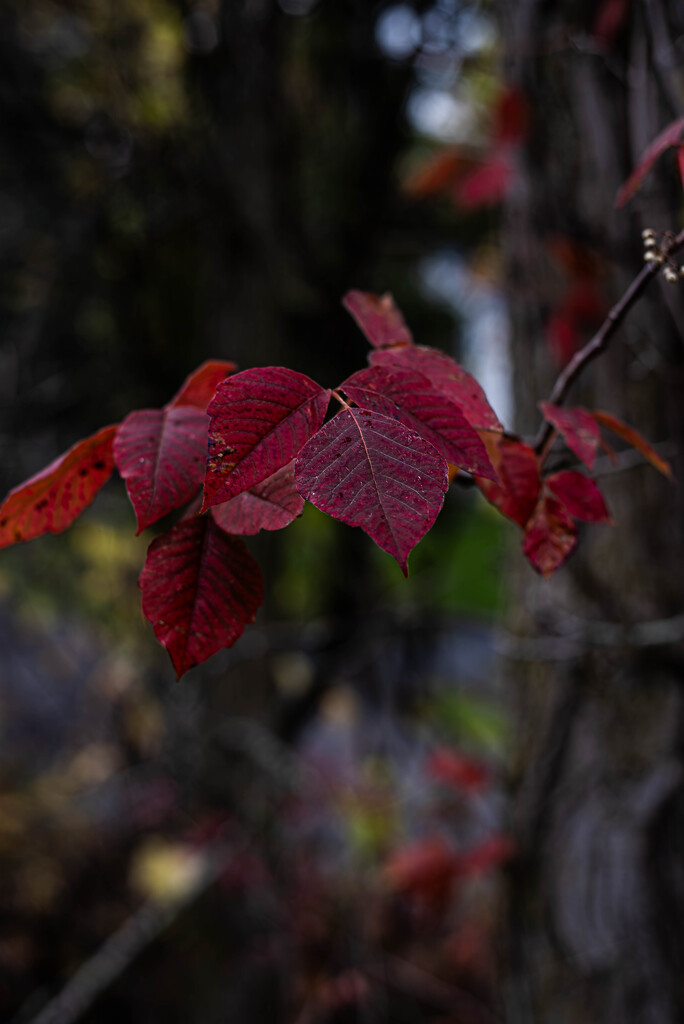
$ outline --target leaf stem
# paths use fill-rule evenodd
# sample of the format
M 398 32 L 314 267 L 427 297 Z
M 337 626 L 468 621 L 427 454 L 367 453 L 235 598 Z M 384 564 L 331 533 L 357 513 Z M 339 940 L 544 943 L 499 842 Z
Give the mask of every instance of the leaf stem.
M 344 409 L 350 409 L 349 405 L 338 389 L 332 389 L 332 395 L 340 404 Z
M 572 384 L 589 363 L 607 349 L 610 340 L 624 319 L 627 313 L 641 296 L 649 283 L 662 269 L 661 263 L 649 263 L 643 267 L 619 300 L 612 308 L 600 328 L 585 346 L 575 354 L 557 378 L 548 400 L 552 404 L 558 405 L 563 402 Z M 544 422 L 540 428 L 533 445 L 535 451 L 539 454 L 544 450 L 553 428 L 548 422 Z M 684 246 L 684 229 L 663 249 L 663 255 L 672 256 Z

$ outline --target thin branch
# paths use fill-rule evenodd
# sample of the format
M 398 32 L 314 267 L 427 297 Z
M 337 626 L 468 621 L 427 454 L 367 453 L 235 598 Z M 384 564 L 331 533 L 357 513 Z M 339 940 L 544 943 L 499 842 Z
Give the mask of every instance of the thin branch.
M 586 345 L 574 355 L 557 379 L 548 400 L 552 404 L 558 405 L 563 402 L 571 386 L 587 365 L 606 350 L 613 335 L 624 319 L 627 313 L 644 292 L 649 283 L 661 270 L 661 264 L 653 262 L 645 265 L 629 286 L 617 304 L 611 309 L 601 327 Z M 539 453 L 543 450 L 553 429 L 549 423 L 545 422 L 540 429 L 534 443 L 535 452 Z M 684 231 L 681 231 L 662 251 L 665 256 L 672 256 L 684 246 Z

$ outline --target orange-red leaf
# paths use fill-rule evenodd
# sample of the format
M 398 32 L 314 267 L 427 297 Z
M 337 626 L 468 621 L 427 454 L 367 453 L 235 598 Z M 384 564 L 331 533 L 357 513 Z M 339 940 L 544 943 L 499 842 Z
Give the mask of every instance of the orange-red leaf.
M 615 207 L 620 208 L 626 204 L 640 187 L 662 153 L 669 148 L 680 145 L 683 141 L 684 129 L 684 117 L 672 122 L 656 137 L 643 154 L 637 166 L 619 191 L 615 201 Z
M 232 646 L 242 633 L 246 624 L 252 622 L 263 599 L 263 579 L 260 569 L 241 539 L 225 533 L 209 515 L 181 521 L 151 543 L 139 581 L 143 613 L 152 624 L 157 639 L 168 650 L 178 677 L 194 666 L 201 663 L 222 648 Z
M 211 360 L 204 363 L 188 376 L 176 396 L 167 404 L 171 407 L 184 406 L 193 406 L 204 411 L 213 397 L 219 383 L 228 375 L 237 369 L 236 363 L 227 361 Z
M 670 480 L 672 476 L 672 471 L 670 466 L 645 439 L 638 431 L 611 414 L 603 411 L 593 411 L 592 415 L 600 425 L 614 433 L 643 454 L 646 459 L 658 470 Z
M 213 506 L 211 510 L 216 523 L 229 533 L 241 535 L 254 535 L 262 529 L 275 530 L 285 527 L 301 514 L 305 502 L 296 489 L 294 481 L 294 460 L 270 477 L 225 503 Z
M 577 527 L 562 503 L 552 496 L 544 493 L 527 525 L 522 545 L 524 553 L 535 569 L 546 578 L 563 565 L 577 545 Z
M 547 402 L 540 402 L 539 406 L 546 420 L 561 433 L 570 449 L 591 469 L 593 466 L 600 441 L 600 431 L 594 416 L 587 410 L 581 407 L 564 408 Z
M 612 524 L 613 520 L 609 512 L 602 494 L 594 481 L 577 471 L 570 470 L 556 473 L 551 475 L 545 479 L 545 484 L 573 518 L 588 522 Z
M 372 366 L 396 367 L 400 366 L 418 371 L 428 378 L 436 389 L 441 392 L 458 405 L 471 426 L 479 430 L 502 430 L 502 426 L 488 402 L 485 394 L 480 384 L 446 353 L 438 349 L 414 345 L 371 351 L 369 355 L 369 361 Z
M 541 483 L 538 459 L 533 449 L 522 442 L 501 438 L 497 444 L 489 444 L 488 449 L 495 469 L 499 477 L 499 483 L 480 477 L 476 478 L 477 485 L 488 500 L 506 516 L 524 528 L 536 505 Z
M 411 345 L 413 341 L 411 333 L 406 324 L 402 314 L 394 302 L 393 297 L 388 293 L 380 296 L 352 289 L 343 298 L 343 305 L 352 316 L 361 330 L 374 348 L 384 348 L 397 345 Z
M 31 540 L 47 533 L 57 534 L 65 530 L 92 502 L 98 492 L 111 475 L 114 467 L 112 444 L 118 426 L 112 425 L 102 429 L 90 437 L 80 441 L 47 467 L 11 491 L 0 508 L 0 549 L 18 542 Z

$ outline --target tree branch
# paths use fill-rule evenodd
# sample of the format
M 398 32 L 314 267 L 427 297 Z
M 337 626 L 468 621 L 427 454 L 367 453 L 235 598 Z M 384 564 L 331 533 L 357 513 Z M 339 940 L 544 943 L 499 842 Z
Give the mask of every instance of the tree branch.
M 607 349 L 610 340 L 631 308 L 641 296 L 649 283 L 662 270 L 662 264 L 652 262 L 645 265 L 629 286 L 619 301 L 612 308 L 600 328 L 587 344 L 575 354 L 557 378 L 548 400 L 552 404 L 558 405 L 563 402 L 572 384 L 588 364 Z M 550 437 L 553 429 L 547 421 L 541 426 L 533 445 L 537 454 L 541 453 Z M 672 256 L 684 246 L 684 229 L 673 238 L 671 242 L 661 250 L 664 256 Z

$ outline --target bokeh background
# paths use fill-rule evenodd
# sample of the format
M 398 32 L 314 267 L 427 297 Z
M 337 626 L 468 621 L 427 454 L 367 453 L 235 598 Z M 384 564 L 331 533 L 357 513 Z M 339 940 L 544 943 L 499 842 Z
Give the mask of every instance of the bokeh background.
M 140 613 L 137 579 L 152 532 L 136 538 L 133 512 L 117 479 L 68 533 L 2 551 L 0 568 L 0 1016 L 11 1023 L 284 1021 L 288 1024 L 679 1021 L 684 1010 L 684 903 L 681 493 L 628 455 L 602 467 L 617 529 L 592 528 L 571 566 L 547 585 L 522 561 L 515 529 L 468 488 L 452 488 L 439 521 L 411 557 L 410 580 L 364 536 L 309 508 L 288 530 L 249 541 L 267 577 L 266 604 L 240 641 L 179 681 Z M 684 7 L 650 0 L 497 4 L 459 0 L 5 0 L 0 9 L 0 484 L 5 492 L 98 427 L 169 400 L 189 372 L 207 357 L 292 367 L 331 387 L 365 362 L 367 344 L 339 301 L 348 288 L 392 292 L 419 342 L 448 350 L 477 376 L 506 425 L 532 436 L 542 400 L 563 363 L 589 338 L 641 264 L 640 228 L 678 228 L 682 187 L 665 157 L 629 211 L 613 211 L 614 194 L 646 144 L 682 110 Z M 638 425 L 676 465 L 682 437 L 682 305 L 677 289 L 658 285 L 572 400 L 608 409 Z

